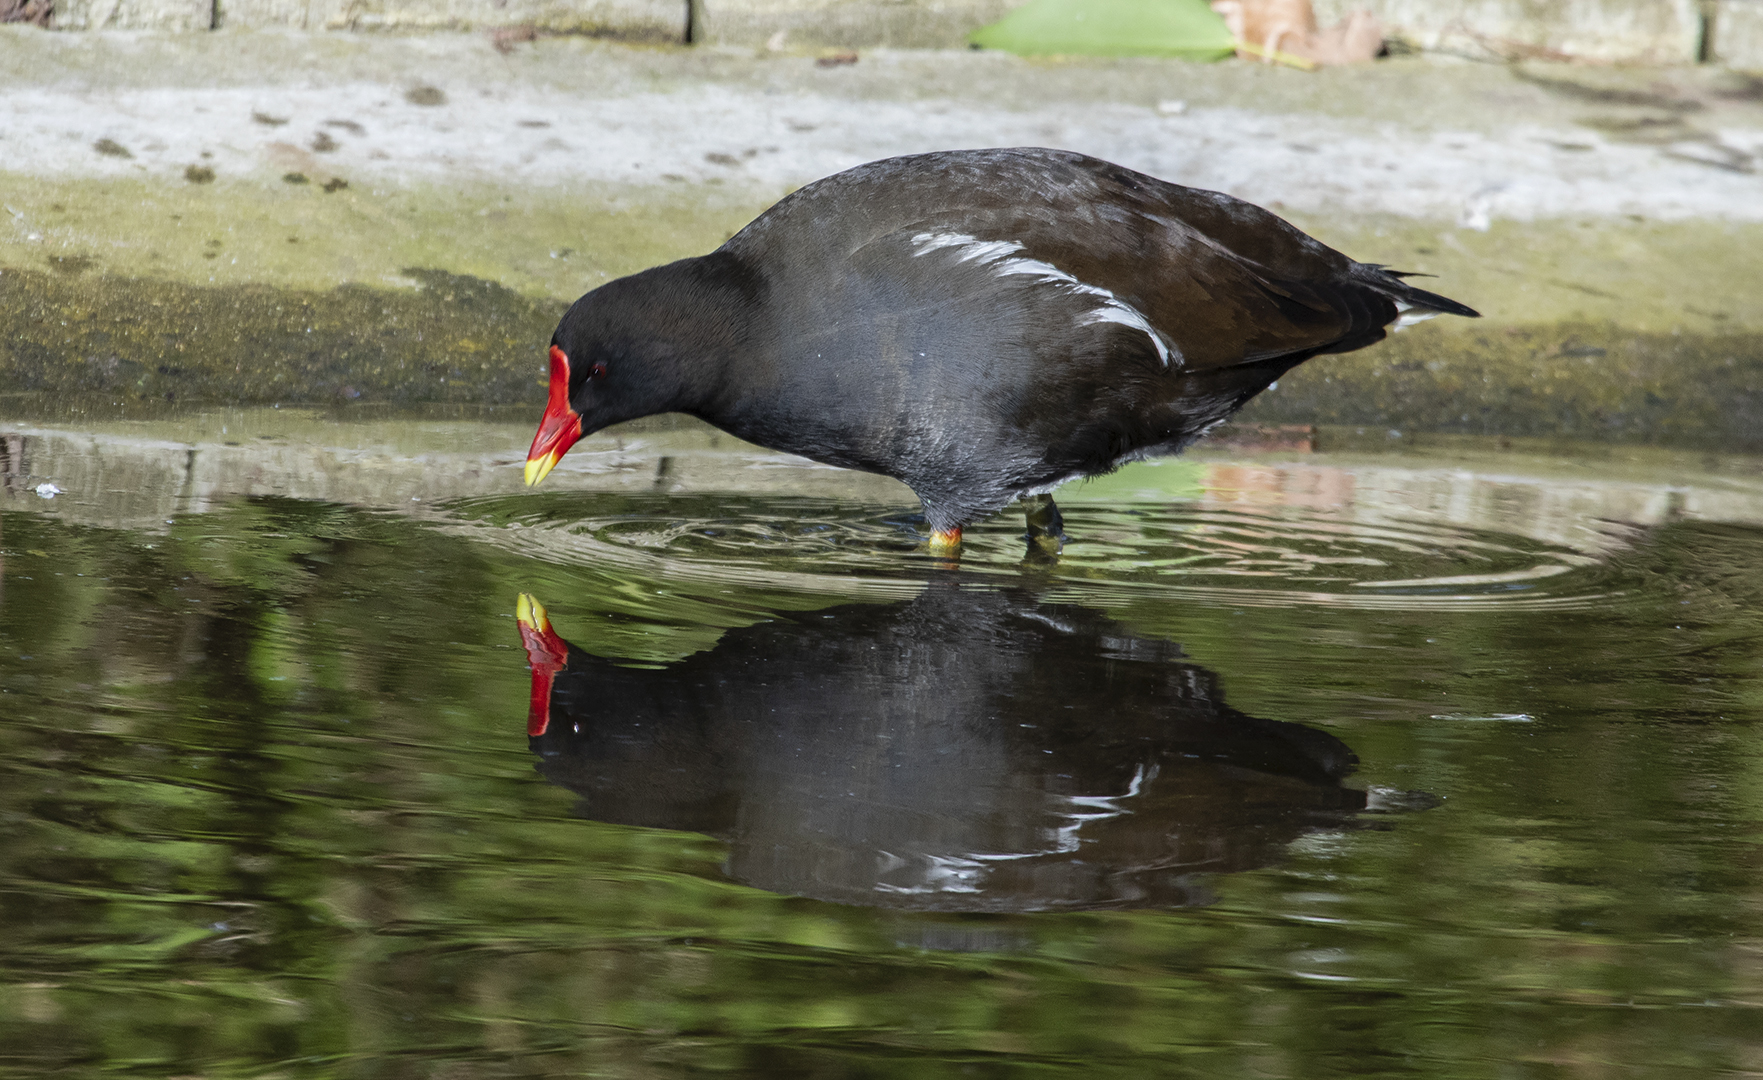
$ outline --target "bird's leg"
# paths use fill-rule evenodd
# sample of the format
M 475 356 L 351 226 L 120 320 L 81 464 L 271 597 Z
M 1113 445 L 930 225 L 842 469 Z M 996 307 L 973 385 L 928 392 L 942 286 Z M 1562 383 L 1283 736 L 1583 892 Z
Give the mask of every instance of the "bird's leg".
M 962 537 L 962 529 L 957 526 L 947 530 L 933 529 L 928 545 L 929 553 L 934 556 L 945 558 L 958 558 Z
M 1048 558 L 1057 557 L 1062 550 L 1064 537 L 1062 516 L 1050 493 L 1026 497 L 1022 502 L 1026 513 L 1028 552 L 1030 558 L 1044 557 Z

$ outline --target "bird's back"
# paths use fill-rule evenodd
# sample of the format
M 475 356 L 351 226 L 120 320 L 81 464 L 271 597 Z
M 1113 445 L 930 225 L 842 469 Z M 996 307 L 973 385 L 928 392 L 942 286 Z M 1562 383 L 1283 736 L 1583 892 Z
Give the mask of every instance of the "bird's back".
M 1402 309 L 1475 313 L 1334 251 L 1265 210 L 1222 194 L 1174 185 L 1083 155 L 1043 148 L 946 152 L 878 161 L 816 182 L 785 198 L 721 249 L 764 282 L 768 320 L 755 328 L 744 393 L 718 422 L 749 438 L 832 463 L 895 475 L 917 489 L 932 521 L 966 519 L 1075 476 L 1104 471 L 1124 459 L 1180 449 L 1291 367 L 1318 353 L 1345 351 L 1379 341 Z

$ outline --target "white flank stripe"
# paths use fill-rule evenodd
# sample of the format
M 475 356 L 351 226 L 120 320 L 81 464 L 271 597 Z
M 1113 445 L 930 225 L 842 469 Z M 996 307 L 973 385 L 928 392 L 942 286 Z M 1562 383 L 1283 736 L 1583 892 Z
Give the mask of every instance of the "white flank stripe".
M 1088 324 L 1111 322 L 1143 331 L 1151 340 L 1156 349 L 1164 367 L 1169 367 L 1171 353 L 1160 335 L 1137 310 L 1116 299 L 1085 316 L 1082 322 Z
M 1087 325 L 1109 322 L 1140 330 L 1150 338 L 1164 367 L 1170 366 L 1171 351 L 1162 336 L 1139 311 L 1122 301 L 1109 290 L 1084 283 L 1049 263 L 1031 258 L 1008 258 L 1025 248 L 1021 243 L 1013 241 L 983 241 L 966 234 L 944 233 L 920 233 L 912 237 L 916 257 L 949 248 L 958 250 L 958 261 L 991 266 L 998 277 L 1030 276 L 1038 283 L 1051 284 L 1081 295 L 1101 298 L 1101 305 L 1083 316 L 1078 324 Z
M 962 246 L 959 261 L 963 262 L 976 261 L 983 265 L 1022 249 L 1022 244 L 1011 241 L 979 241 L 968 238 L 971 242 Z
M 921 233 L 913 236 L 913 243 L 920 248 L 915 254 L 921 256 L 935 250 L 967 244 L 975 242 L 975 238 L 962 234 L 943 234 Z

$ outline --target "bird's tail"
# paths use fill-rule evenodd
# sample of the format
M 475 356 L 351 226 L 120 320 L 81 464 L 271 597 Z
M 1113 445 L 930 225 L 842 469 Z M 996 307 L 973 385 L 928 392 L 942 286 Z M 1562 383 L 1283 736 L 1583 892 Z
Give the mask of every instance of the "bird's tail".
M 1360 263 L 1355 266 L 1353 275 L 1366 285 L 1388 297 L 1395 303 L 1399 314 L 1394 325 L 1397 329 L 1442 313 L 1472 318 L 1481 317 L 1478 311 L 1444 296 L 1409 285 L 1403 279 L 1420 275 L 1387 269 L 1381 265 Z

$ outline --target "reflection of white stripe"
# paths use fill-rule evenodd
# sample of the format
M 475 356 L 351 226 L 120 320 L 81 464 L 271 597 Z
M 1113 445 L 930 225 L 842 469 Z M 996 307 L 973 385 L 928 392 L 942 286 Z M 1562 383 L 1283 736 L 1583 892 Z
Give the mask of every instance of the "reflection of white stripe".
M 1365 581 L 1351 583 L 1356 588 L 1438 587 L 1470 585 L 1487 585 L 1533 581 L 1570 572 L 1574 565 L 1540 564 L 1529 568 L 1504 572 L 1396 580 Z M 1576 565 L 1590 565 L 1595 561 L 1590 559 L 1574 559 L 1564 556 L 1556 556 Z
M 1135 797 L 1139 794 L 1147 777 L 1146 767 L 1140 763 L 1129 783 L 1127 791 L 1120 795 L 1110 796 L 1066 796 L 1065 801 L 1075 806 L 1105 811 L 1104 813 L 1087 815 L 1073 814 L 1062 815 L 1072 819 L 1085 820 L 1116 816 L 1131 812 L 1117 805 L 1116 800 Z M 1155 769 L 1151 775 L 1155 777 Z
M 1117 800 L 1138 796 L 1146 779 L 1155 779 L 1158 769 L 1154 766 L 1148 771 L 1142 763 L 1137 768 L 1125 793 L 1113 796 L 1065 796 L 1064 801 L 1076 807 L 1101 812 L 1091 813 L 1065 813 L 1061 814 L 1070 824 L 1049 831 L 1058 853 L 1067 853 L 1077 850 L 1080 843 L 1078 832 L 1088 822 L 1115 818 L 1133 812 L 1117 804 Z
M 924 883 L 916 885 L 896 885 L 878 882 L 874 888 L 879 892 L 910 895 L 920 895 L 934 892 L 977 893 L 984 879 L 985 869 L 975 861 L 958 856 L 943 856 L 929 855 L 924 857 L 927 864 L 918 875 Z
M 933 893 L 979 893 L 985 885 L 989 867 L 985 864 L 1072 853 L 1080 849 L 1083 839 L 1077 834 L 1087 822 L 1112 819 L 1132 812 L 1118 804 L 1118 800 L 1139 796 L 1146 783 L 1157 778 L 1159 767 L 1140 764 L 1123 794 L 1109 796 L 1063 796 L 1063 801 L 1073 806 L 1099 812 L 1066 812 L 1057 814 L 1068 823 L 1045 831 L 1051 846 L 1037 851 L 965 854 L 949 856 L 927 855 L 915 856 L 924 862 L 907 876 L 918 879 L 916 884 L 875 883 L 875 891 L 903 895 L 923 895 Z M 907 860 L 882 850 L 878 855 L 878 877 L 907 866 Z
M 1122 301 L 1109 290 L 1084 283 L 1049 263 L 1033 258 L 1010 258 L 1025 247 L 1017 241 L 983 241 L 965 234 L 947 233 L 921 233 L 913 236 L 917 256 L 944 249 L 955 248 L 959 262 L 972 262 L 992 267 L 997 277 L 1030 276 L 1035 282 L 1055 285 L 1083 295 L 1095 296 L 1101 300 L 1100 306 L 1084 315 L 1078 324 L 1114 323 L 1142 331 L 1150 338 L 1164 367 L 1169 367 L 1171 351 L 1163 336 L 1134 308 Z

